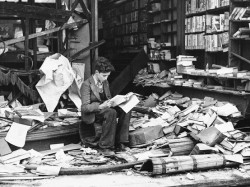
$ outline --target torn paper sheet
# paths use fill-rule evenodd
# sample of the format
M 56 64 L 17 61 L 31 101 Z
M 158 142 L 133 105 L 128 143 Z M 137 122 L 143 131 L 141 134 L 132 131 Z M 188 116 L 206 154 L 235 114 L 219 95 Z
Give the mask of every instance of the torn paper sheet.
M 30 128 L 31 127 L 23 124 L 13 122 L 10 129 L 9 130 L 6 136 L 5 140 L 11 144 L 16 146 L 19 147 L 23 147 L 25 144 L 27 133 L 27 132 Z
M 57 53 L 53 55 L 46 58 L 40 69 L 44 74 L 44 75 L 36 85 L 36 87 L 39 93 L 47 108 L 48 112 L 53 112 L 58 103 L 59 100 L 61 96 L 69 87 L 73 82 L 75 75 L 67 58 Z
M 69 89 L 69 97 L 79 110 L 80 108 L 81 110 L 81 98 L 80 89 L 82 84 L 84 80 L 79 76 L 76 73 L 76 78 L 74 80 L 72 84 L 69 88 L 68 91 Z

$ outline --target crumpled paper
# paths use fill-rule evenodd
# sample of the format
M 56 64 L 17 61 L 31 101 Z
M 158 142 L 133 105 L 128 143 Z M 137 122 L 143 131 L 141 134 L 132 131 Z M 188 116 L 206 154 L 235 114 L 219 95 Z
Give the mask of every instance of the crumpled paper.
M 58 53 L 53 55 L 46 58 L 40 69 L 44 74 L 44 75 L 39 81 L 36 85 L 36 87 L 39 93 L 47 108 L 48 112 L 53 112 L 58 103 L 59 100 L 61 96 L 69 87 L 73 82 L 75 77 L 75 73 L 73 72 L 72 68 L 68 59 L 62 55 Z

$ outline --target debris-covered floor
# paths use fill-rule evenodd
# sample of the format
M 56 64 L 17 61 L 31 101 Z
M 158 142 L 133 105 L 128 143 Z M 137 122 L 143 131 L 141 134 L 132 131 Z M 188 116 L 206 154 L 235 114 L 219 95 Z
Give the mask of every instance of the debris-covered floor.
M 36 148 L 29 150 L 21 148 L 30 141 L 26 141 L 26 135 L 30 133 L 30 129 L 36 131 L 61 125 L 66 126 L 70 129 L 71 125 L 79 121 L 78 111 L 66 110 L 55 114 L 42 112 L 38 106 L 28 106 L 5 110 L 1 122 L 0 160 L 0 182 L 7 185 L 14 185 L 49 186 L 95 186 L 122 186 L 126 185 L 133 186 L 156 186 L 201 185 L 214 186 L 225 185 L 230 186 L 247 184 L 250 180 L 250 161 L 250 134 L 238 126 L 238 122 L 243 119 L 243 115 L 234 104 L 227 101 L 220 101 L 208 96 L 201 99 L 188 97 L 172 91 L 168 91 L 161 95 L 153 94 L 147 97 L 140 96 L 140 103 L 133 109 L 130 123 L 129 144 L 126 150 L 122 152 L 117 152 L 113 155 L 105 156 L 99 150 L 82 143 L 61 144 L 51 144 L 49 149 L 35 152 Z M 23 116 L 36 117 L 30 121 L 25 121 L 28 125 L 22 123 Z M 16 150 L 11 149 L 10 144 L 16 146 Z M 40 123 L 33 123 L 33 120 L 40 120 Z
M 76 187 L 80 186 L 89 187 L 120 187 L 124 186 L 135 187 L 163 187 L 169 186 L 176 187 L 180 186 L 184 187 L 207 186 L 249 186 L 250 182 L 250 172 L 246 170 L 238 169 L 224 169 L 205 171 L 193 172 L 174 175 L 170 175 L 154 177 L 150 177 L 139 174 L 130 169 L 117 172 L 112 172 L 99 174 L 87 175 L 64 176 L 60 176 L 48 179 L 32 180 L 1 181 L 0 185 L 5 187 L 12 186 L 16 186 L 20 187 L 24 186 L 53 187 L 57 186 L 64 187 Z

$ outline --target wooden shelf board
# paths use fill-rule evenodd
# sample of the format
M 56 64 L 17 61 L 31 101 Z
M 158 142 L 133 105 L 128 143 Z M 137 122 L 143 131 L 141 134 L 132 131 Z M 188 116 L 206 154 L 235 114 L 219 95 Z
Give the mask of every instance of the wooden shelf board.
M 230 40 L 235 40 L 238 41 L 236 40 L 241 41 L 250 41 L 250 38 L 236 38 L 230 37 Z
M 205 49 L 205 52 L 210 53 L 227 53 L 228 51 L 227 52 L 219 51 L 206 51 Z
M 222 90 L 209 89 L 204 87 L 199 88 L 195 87 L 180 86 L 172 84 L 169 85 L 177 87 L 182 87 L 196 90 L 200 90 L 212 92 L 215 92 L 223 94 L 227 94 L 241 96 L 250 96 L 250 93 L 244 92 L 245 93 L 241 93 L 238 91 Z
M 196 16 L 203 15 L 207 12 L 205 11 L 201 11 L 199 12 L 186 14 L 186 18 Z
M 211 13 L 223 11 L 229 11 L 229 5 L 225 6 L 224 6 L 213 9 L 209 9 L 205 12 L 210 13 Z
M 205 53 L 205 49 L 189 49 L 185 48 L 185 50 L 192 51 L 204 51 Z
M 250 23 L 250 20 L 230 20 L 231 22 L 236 23 Z
M 157 14 L 161 13 L 161 10 L 156 10 L 158 11 L 149 11 L 148 13 L 151 15 Z
M 230 32 L 227 30 L 223 31 L 219 31 L 210 33 L 205 33 L 205 35 L 210 35 L 219 34 L 227 32 Z
M 225 79 L 229 79 L 244 80 L 250 80 L 250 78 L 246 78 L 242 77 L 244 78 L 232 77 L 226 77 L 220 76 L 206 75 L 200 75 L 185 73 L 179 73 L 181 74 L 193 76 L 206 77 L 212 78 Z
M 193 32 L 185 33 L 185 35 L 199 34 L 204 33 L 205 35 L 205 31 L 196 31 L 198 32 Z
M 160 59 L 162 60 L 148 60 L 151 62 L 157 62 L 155 63 L 160 62 L 173 62 L 171 61 L 175 62 L 177 60 L 175 59 L 164 59 L 166 60 Z

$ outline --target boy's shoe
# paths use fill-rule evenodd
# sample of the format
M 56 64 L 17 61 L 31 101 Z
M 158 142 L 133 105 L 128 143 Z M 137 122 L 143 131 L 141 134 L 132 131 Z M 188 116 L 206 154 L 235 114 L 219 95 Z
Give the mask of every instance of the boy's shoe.
M 131 150 L 130 149 L 130 148 L 121 143 L 120 144 L 116 146 L 116 152 L 123 152 Z
M 99 150 L 102 155 L 107 157 L 111 157 L 115 155 L 115 152 L 109 149 L 101 149 Z

